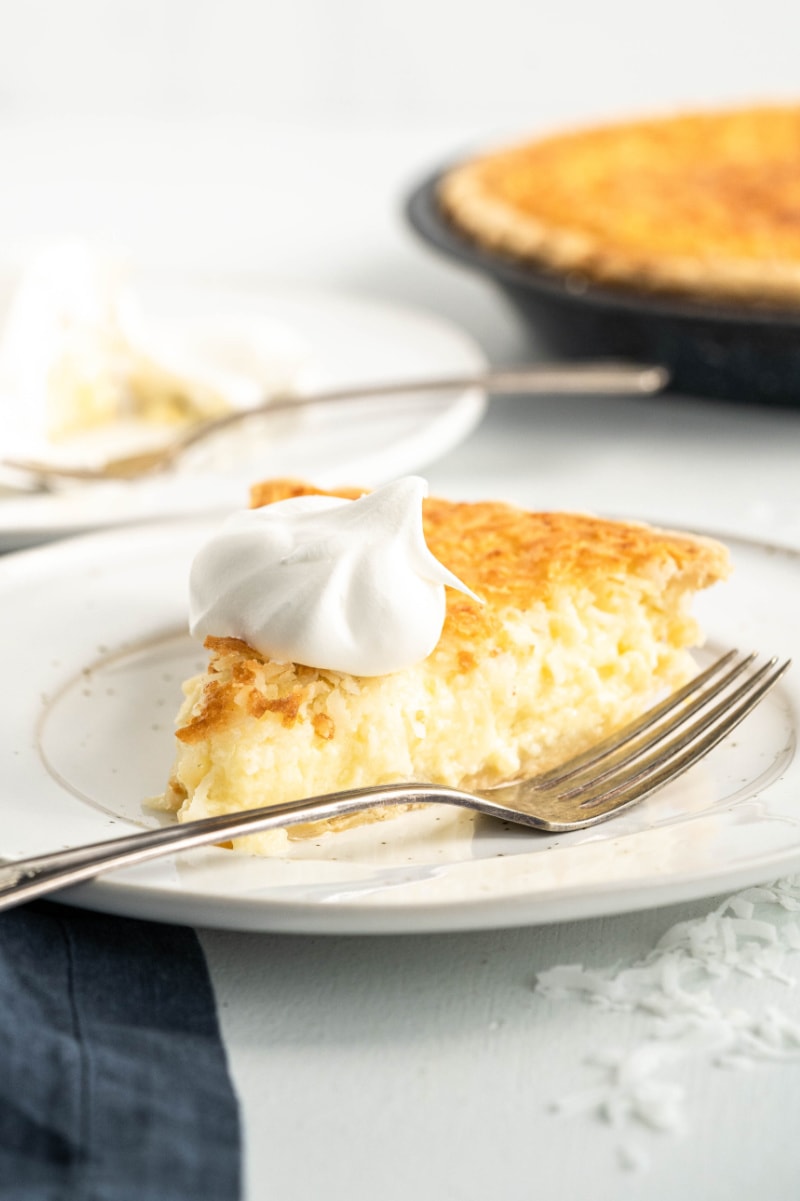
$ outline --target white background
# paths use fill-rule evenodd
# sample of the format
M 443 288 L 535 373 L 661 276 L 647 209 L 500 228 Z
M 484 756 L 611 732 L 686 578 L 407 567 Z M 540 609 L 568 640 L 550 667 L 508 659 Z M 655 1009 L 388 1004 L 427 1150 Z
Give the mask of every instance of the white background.
M 662 7 L 627 0 L 558 2 L 415 0 L 389 4 L 354 0 L 296 0 L 282 4 L 240 0 L 0 0 L 0 285 L 7 286 L 37 246 L 73 234 L 126 253 L 135 266 L 263 285 L 300 281 L 419 305 L 449 315 L 477 339 L 494 360 L 508 360 L 526 353 L 514 320 L 487 286 L 432 255 L 409 233 L 402 215 L 403 198 L 422 175 L 458 152 L 535 132 L 622 115 L 790 97 L 798 84 L 800 9 L 784 0 L 767 0 L 756 7 L 737 0 L 679 0 Z
M 659 6 L 627 0 L 592 3 L 587 0 L 487 0 L 471 4 L 448 0 L 405 0 L 404 4 L 359 0 L 295 0 L 284 4 L 246 0 L 3 0 L 0 48 L 0 112 L 4 118 L 98 116 L 273 121 L 326 119 L 335 122 L 448 121 L 478 132 L 621 113 L 636 108 L 707 103 L 791 94 L 797 85 L 797 8 L 784 0 L 745 4 L 740 1 L 678 0 Z
M 413 0 L 390 4 L 364 0 L 89 0 L 0 0 L 0 264 L 19 265 L 33 246 L 50 237 L 77 232 L 125 245 L 140 263 L 274 277 L 312 274 L 305 264 L 289 259 L 280 231 L 288 216 L 303 221 L 312 259 L 318 238 L 330 250 L 356 160 L 366 158 L 374 165 L 374 198 L 361 209 L 365 244 L 388 224 L 387 190 L 399 197 L 414 175 L 459 149 L 543 129 L 627 114 L 791 96 L 797 88 L 800 9 L 784 0 L 745 4 L 738 0 L 679 0 L 659 6 L 628 0 L 554 2 Z M 355 277 L 358 245 L 339 257 Z M 307 141 L 322 129 L 331 137 Z

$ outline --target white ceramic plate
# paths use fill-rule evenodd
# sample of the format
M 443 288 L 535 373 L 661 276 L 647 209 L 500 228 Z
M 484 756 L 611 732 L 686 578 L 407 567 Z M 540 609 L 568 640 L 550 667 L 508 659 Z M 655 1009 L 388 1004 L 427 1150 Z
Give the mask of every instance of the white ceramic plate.
M 374 826 L 295 845 L 290 857 L 266 861 L 211 848 L 116 874 L 73 891 L 68 898 L 87 907 L 162 920 L 235 928 L 326 933 L 449 930 L 547 922 L 654 906 L 720 892 L 800 869 L 800 773 L 795 755 L 800 683 L 797 666 L 728 741 L 676 783 L 648 801 L 601 826 L 571 835 L 541 836 L 439 807 Z M 0 760 L 3 783 L 2 855 L 15 857 L 92 841 L 155 822 L 141 802 L 162 789 L 173 757 L 172 723 L 181 679 L 199 666 L 204 653 L 184 635 L 187 564 L 208 527 L 199 521 L 135 527 L 68 541 L 0 560 L 0 620 L 6 633 L 3 739 Z M 736 568 L 733 579 L 700 599 L 699 611 L 714 650 L 735 646 L 800 659 L 796 603 L 800 575 L 800 553 L 729 539 Z
M 246 505 L 247 487 L 253 480 L 275 474 L 300 476 L 330 486 L 354 480 L 370 486 L 423 468 L 461 441 L 482 418 L 486 402 L 481 390 L 469 389 L 457 394 L 445 393 L 393 400 L 351 402 L 274 418 L 256 441 L 252 424 L 241 428 L 241 437 L 226 449 L 238 459 L 235 469 L 192 471 L 190 463 L 181 474 L 130 484 L 108 484 L 71 487 L 52 495 L 0 495 L 0 550 L 16 549 L 79 532 L 150 519 L 196 514 Z M 481 371 L 487 362 L 474 342 L 444 319 L 405 308 L 342 295 L 289 290 L 270 294 L 199 289 L 155 290 L 156 309 L 191 317 L 230 313 L 264 318 L 265 328 L 288 327 L 307 348 L 306 388 Z

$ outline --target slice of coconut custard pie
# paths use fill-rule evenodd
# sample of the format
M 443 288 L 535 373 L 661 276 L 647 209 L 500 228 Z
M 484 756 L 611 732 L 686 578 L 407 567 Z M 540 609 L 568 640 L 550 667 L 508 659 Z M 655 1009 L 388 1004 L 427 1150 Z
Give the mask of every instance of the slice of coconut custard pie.
M 412 476 L 364 494 L 350 488 L 328 493 L 298 481 L 274 480 L 254 486 L 251 509 L 230 518 L 197 555 L 191 574 L 191 628 L 209 650 L 208 670 L 186 682 L 178 720 L 176 762 L 161 805 L 183 821 L 352 788 L 401 781 L 434 782 L 462 788 L 482 788 L 543 771 L 583 750 L 641 712 L 662 690 L 676 688 L 696 671 L 690 649 L 703 639 L 689 608 L 695 593 L 728 576 L 728 551 L 712 539 L 579 514 L 525 511 L 500 502 L 461 503 L 426 497 L 425 481 Z M 300 825 L 243 839 L 237 845 L 255 853 L 278 854 L 288 839 L 300 839 L 356 822 L 382 820 L 398 810 L 377 808 L 357 817 Z

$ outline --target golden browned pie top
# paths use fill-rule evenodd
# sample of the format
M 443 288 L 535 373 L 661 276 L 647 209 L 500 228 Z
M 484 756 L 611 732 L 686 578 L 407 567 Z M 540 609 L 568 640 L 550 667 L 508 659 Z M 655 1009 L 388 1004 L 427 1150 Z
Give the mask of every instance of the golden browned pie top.
M 500 502 L 457 503 L 434 498 L 424 501 L 424 532 L 431 552 L 484 599 L 482 605 L 452 589 L 447 589 L 447 613 L 442 635 L 430 660 L 446 677 L 467 677 L 484 655 L 496 655 L 509 641 L 504 619 L 540 605 L 556 613 L 566 594 L 573 597 L 587 588 L 600 604 L 617 604 L 630 582 L 633 594 L 647 593 L 655 611 L 663 614 L 664 637 L 687 646 L 697 634 L 693 623 L 681 618 L 681 599 L 729 574 L 729 563 L 726 548 L 712 540 L 653 529 L 647 526 L 566 513 L 527 512 Z M 184 744 L 199 743 L 242 711 L 258 719 L 270 711 L 287 727 L 298 721 L 302 705 L 311 703 L 314 731 L 323 739 L 330 737 L 330 719 L 322 707 L 329 683 L 321 688 L 321 680 L 339 674 L 299 665 L 272 662 L 237 638 L 209 636 L 210 663 L 200 702 L 184 720 L 176 736 Z M 274 479 L 255 485 L 250 496 L 253 508 L 301 495 L 332 495 L 355 499 L 363 490 L 347 488 L 325 492 L 298 480 Z
M 537 603 L 548 604 L 554 593 L 622 575 L 650 578 L 657 587 L 673 576 L 680 576 L 689 590 L 701 589 L 726 576 L 730 570 L 727 550 L 714 540 L 660 530 L 638 523 L 612 521 L 581 514 L 557 512 L 529 512 L 501 502 L 454 502 L 431 497 L 423 503 L 424 532 L 430 552 L 486 602 L 482 606 L 454 589 L 447 589 L 447 617 L 440 644 L 468 645 L 473 639 L 492 634 L 499 612 L 513 608 L 525 611 Z M 326 492 L 295 480 L 271 480 L 255 485 L 250 494 L 253 508 L 298 495 L 325 494 L 353 498 L 362 493 L 350 488 Z
M 440 185 L 440 200 L 454 222 L 482 244 L 561 272 L 573 272 L 604 283 L 722 298 L 800 304 L 800 106 L 773 106 L 639 121 L 580 130 L 519 145 L 466 162 L 446 174 Z

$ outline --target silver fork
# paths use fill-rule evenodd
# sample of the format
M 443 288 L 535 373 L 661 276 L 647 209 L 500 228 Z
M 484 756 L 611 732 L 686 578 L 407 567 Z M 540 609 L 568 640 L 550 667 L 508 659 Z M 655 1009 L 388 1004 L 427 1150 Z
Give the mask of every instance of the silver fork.
M 775 657 L 755 670 L 755 653 L 743 657 L 733 649 L 644 715 L 560 766 L 531 778 L 474 793 L 428 783 L 400 783 L 346 791 L 142 832 L 116 839 L 22 860 L 6 861 L 0 869 L 0 910 L 93 878 L 106 871 L 233 838 L 305 822 L 336 818 L 379 806 L 436 803 L 451 804 L 541 831 L 573 831 L 602 821 L 639 801 L 681 774 L 715 747 L 760 701 L 788 669 L 790 661 L 779 663 Z
M 74 466 L 13 457 L 0 460 L 0 465 L 26 477 L 28 489 L 39 484 L 44 488 L 61 480 L 83 481 L 134 480 L 166 471 L 175 466 L 184 454 L 204 441 L 244 422 L 306 407 L 334 405 L 345 402 L 453 391 L 476 387 L 494 395 L 530 394 L 629 395 L 648 395 L 660 392 L 669 382 L 669 372 L 661 366 L 622 362 L 543 362 L 483 371 L 457 376 L 381 381 L 342 386 L 313 393 L 289 393 L 272 396 L 256 408 L 236 411 L 191 425 L 164 445 L 111 459 L 95 466 Z

